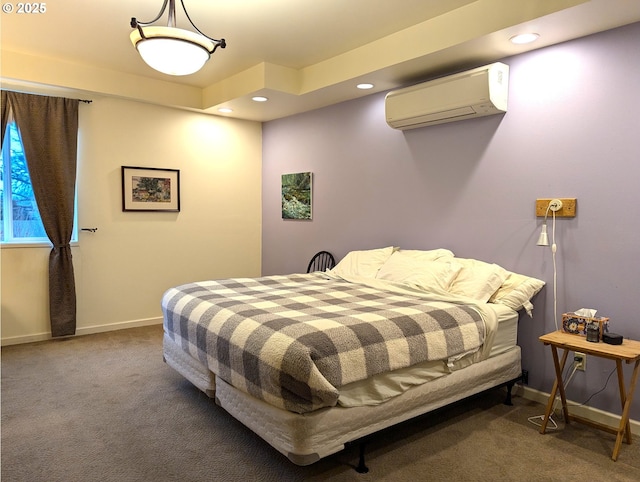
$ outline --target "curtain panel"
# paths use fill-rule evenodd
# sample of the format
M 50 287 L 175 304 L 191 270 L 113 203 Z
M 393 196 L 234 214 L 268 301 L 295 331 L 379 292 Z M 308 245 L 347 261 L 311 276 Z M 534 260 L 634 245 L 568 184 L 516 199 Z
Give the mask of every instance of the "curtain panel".
M 9 118 L 14 120 L 20 132 L 35 198 L 46 233 L 53 245 L 49 257 L 49 299 L 51 332 L 53 337 L 73 335 L 76 329 L 76 292 L 70 243 L 74 221 L 78 123 L 78 100 L 2 91 L 2 137 Z

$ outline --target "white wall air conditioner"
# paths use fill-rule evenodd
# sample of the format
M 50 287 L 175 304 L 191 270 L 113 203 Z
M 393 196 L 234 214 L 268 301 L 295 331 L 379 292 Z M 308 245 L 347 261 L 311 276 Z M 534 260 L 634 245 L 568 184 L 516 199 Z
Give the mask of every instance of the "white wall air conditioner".
M 497 62 L 492 64 L 437 79 L 387 93 L 385 100 L 385 114 L 388 125 L 394 128 L 404 130 L 477 117 L 504 113 L 507 109 L 509 65 Z

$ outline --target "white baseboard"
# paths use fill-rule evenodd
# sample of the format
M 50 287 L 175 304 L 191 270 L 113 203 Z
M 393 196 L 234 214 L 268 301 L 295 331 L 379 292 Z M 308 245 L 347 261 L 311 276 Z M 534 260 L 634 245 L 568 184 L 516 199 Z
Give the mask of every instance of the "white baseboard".
M 88 327 L 80 327 L 76 329 L 76 334 L 71 336 L 76 336 L 100 333 L 124 329 L 153 325 L 158 324 L 162 324 L 162 317 L 156 317 L 109 324 L 103 325 L 96 325 Z M 0 345 L 4 346 L 44 341 L 52 339 L 51 332 L 45 332 L 36 334 L 1 338 Z
M 600 423 L 612 427 L 618 427 L 620 422 L 620 415 L 614 414 L 595 408 L 579 404 L 567 399 L 569 413 L 585 418 L 594 422 Z M 546 407 L 550 394 L 530 388 L 526 386 L 522 386 L 522 393 L 519 389 L 519 393 L 523 398 L 540 403 Z M 640 422 L 635 420 L 630 420 L 631 431 L 633 435 L 640 435 Z M 559 401 L 555 407 L 560 407 L 561 405 Z M 544 415 L 544 410 L 540 415 Z

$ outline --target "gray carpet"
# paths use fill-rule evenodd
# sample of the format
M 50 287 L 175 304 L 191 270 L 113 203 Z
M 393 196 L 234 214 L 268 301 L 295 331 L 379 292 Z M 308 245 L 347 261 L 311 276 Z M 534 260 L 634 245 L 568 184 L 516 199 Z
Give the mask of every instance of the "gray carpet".
M 307 467 L 295 466 L 162 362 L 160 325 L 101 334 L 2 348 L 2 375 L 1 476 L 3 482 L 18 481 L 244 481 L 512 481 L 640 481 L 640 441 L 623 445 L 617 463 L 610 460 L 614 436 L 575 423 L 544 436 L 526 419 L 544 412 L 544 406 L 516 396 L 512 407 L 502 405 L 504 392 L 498 389 L 372 436 L 367 446 L 368 474 L 359 474 L 353 469 L 358 460 L 357 444 Z

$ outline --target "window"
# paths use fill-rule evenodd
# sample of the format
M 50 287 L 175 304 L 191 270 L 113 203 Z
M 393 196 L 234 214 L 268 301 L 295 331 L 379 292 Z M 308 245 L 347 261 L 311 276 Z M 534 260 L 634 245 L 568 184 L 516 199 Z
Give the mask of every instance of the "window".
M 19 130 L 15 122 L 8 122 L 0 157 L 0 195 L 2 202 L 0 206 L 0 243 L 50 243 L 43 226 L 34 195 Z M 71 242 L 77 241 L 77 232 L 75 228 Z

